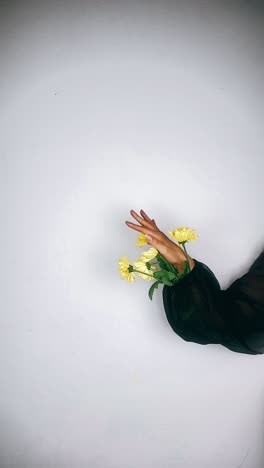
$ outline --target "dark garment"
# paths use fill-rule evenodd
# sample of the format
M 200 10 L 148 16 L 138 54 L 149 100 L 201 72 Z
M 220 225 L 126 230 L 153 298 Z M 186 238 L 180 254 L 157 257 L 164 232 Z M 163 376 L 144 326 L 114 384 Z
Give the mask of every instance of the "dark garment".
M 184 340 L 202 344 L 218 343 L 235 352 L 250 354 L 264 354 L 264 349 L 264 249 L 247 272 L 236 280 L 225 290 L 221 290 L 220 285 L 212 271 L 203 263 L 193 258 L 195 265 L 189 274 L 172 286 L 163 285 L 163 304 L 168 321 L 174 331 Z

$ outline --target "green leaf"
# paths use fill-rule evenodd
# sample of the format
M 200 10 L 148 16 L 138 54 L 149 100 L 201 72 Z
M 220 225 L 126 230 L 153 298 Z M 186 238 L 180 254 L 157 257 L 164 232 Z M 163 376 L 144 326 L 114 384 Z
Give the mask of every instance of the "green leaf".
M 158 270 L 160 271 L 155 271 L 154 270 L 153 275 L 156 279 L 160 279 L 166 275 L 166 270 Z
M 168 271 L 174 272 L 178 272 L 177 271 L 174 266 L 170 263 L 159 253 L 160 254 L 157 254 L 156 258 L 158 261 L 161 267 L 162 268 Z
M 169 280 L 169 274 L 171 273 L 166 270 L 162 270 L 154 272 L 154 277 L 158 279 L 162 280 L 163 278 Z
M 172 275 L 172 273 L 167 271 L 168 270 L 162 270 L 154 272 L 154 277 L 158 279 L 158 280 L 164 284 L 169 285 L 167 286 L 172 286 L 173 284 L 170 280 L 170 275 Z M 175 278 L 174 272 L 173 274 L 173 278 Z
M 149 290 L 149 293 L 148 294 L 150 298 L 151 301 L 152 299 L 155 287 L 157 289 L 160 282 L 161 281 L 157 281 L 153 283 Z
M 172 286 L 174 284 L 172 282 L 164 278 L 162 279 L 162 283 L 168 286 Z
M 168 276 L 170 280 L 172 280 L 178 277 L 177 276 L 175 273 L 169 272 L 168 271 Z
M 162 257 L 159 253 L 156 257 L 157 260 L 161 268 L 166 269 L 167 271 L 168 267 L 167 269 L 167 264 L 164 258 L 165 257 Z

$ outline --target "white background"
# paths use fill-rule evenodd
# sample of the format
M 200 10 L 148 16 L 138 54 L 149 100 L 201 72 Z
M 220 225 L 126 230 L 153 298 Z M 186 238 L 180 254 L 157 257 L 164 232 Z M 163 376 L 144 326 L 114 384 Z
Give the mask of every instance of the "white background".
M 264 357 L 234 353 L 219 345 L 201 345 L 186 342 L 174 333 L 167 322 L 162 301 L 162 288 L 155 290 L 152 303 L 148 297 L 149 283 L 140 278 L 132 285 L 120 279 L 117 261 L 124 254 L 133 262 L 142 250 L 135 247 L 138 234 L 126 226 L 125 219 L 135 222 L 129 212 L 143 208 L 165 233 L 181 225 L 195 228 L 200 239 L 186 246 L 190 256 L 210 266 L 224 289 L 245 272 L 263 248 L 263 141 L 264 17 L 260 2 L 232 1 L 148 1 L 92 2 L 84 1 L 1 2 L 1 107 L 1 291 L 0 336 L 1 384 L 0 407 L 0 466 L 24 468 L 237 468 L 262 468 L 264 463 Z

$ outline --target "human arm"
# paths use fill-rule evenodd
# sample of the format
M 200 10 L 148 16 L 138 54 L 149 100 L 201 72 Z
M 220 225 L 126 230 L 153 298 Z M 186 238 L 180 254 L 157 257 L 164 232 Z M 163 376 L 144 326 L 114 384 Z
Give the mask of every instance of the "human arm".
M 264 354 L 264 250 L 247 273 L 233 282 L 229 288 L 222 290 L 219 283 L 214 274 L 207 265 L 188 256 L 191 266 L 191 271 L 178 282 L 171 286 L 163 285 L 163 299 L 165 311 L 168 321 L 174 331 L 186 341 L 190 341 L 202 344 L 218 343 L 236 352 L 250 354 Z M 181 274 L 186 258 L 181 248 L 169 239 L 157 226 L 154 220 L 149 218 L 143 210 L 140 211 L 142 218 L 131 209 L 132 216 L 139 222 L 141 226 L 126 222 L 129 227 L 152 237 L 148 244 L 153 246 L 171 263 L 175 265 Z
M 164 285 L 163 290 L 163 302 L 167 319 L 172 328 L 182 339 L 202 344 L 221 344 L 233 351 L 249 354 L 262 354 L 264 350 L 264 266 L 262 254 L 255 263 L 255 268 L 251 267 L 249 271 L 232 283 L 230 287 L 222 291 L 220 285 L 214 274 L 205 264 L 194 259 L 195 266 L 189 274 L 171 287 Z

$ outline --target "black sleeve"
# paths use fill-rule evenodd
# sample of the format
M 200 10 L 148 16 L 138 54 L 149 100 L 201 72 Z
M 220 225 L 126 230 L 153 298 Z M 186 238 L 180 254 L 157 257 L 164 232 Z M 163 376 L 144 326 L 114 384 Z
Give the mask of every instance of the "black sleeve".
M 232 283 L 230 287 L 225 290 L 221 290 L 220 285 L 212 271 L 203 263 L 193 258 L 195 264 L 190 273 L 177 283 L 172 286 L 163 285 L 163 303 L 167 319 L 173 330 L 184 340 L 202 344 L 218 343 L 236 352 L 250 354 L 264 354 L 264 251 L 263 251 L 245 274 Z

